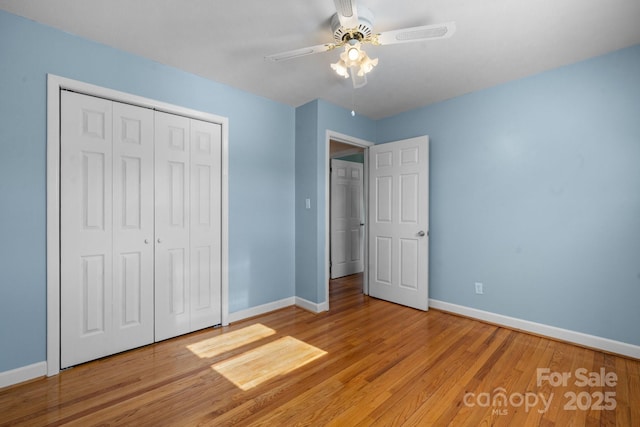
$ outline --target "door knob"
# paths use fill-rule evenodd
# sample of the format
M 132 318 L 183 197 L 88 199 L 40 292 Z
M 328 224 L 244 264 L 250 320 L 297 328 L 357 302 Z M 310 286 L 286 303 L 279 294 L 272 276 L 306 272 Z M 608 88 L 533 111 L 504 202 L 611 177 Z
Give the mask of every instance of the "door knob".
M 161 243 L 161 239 L 159 237 L 157 240 L 157 243 Z
M 144 239 L 144 243 L 147 244 L 149 244 L 149 240 L 148 239 Z
M 421 231 L 418 232 L 418 236 L 422 237 L 425 236 L 425 232 L 421 230 Z

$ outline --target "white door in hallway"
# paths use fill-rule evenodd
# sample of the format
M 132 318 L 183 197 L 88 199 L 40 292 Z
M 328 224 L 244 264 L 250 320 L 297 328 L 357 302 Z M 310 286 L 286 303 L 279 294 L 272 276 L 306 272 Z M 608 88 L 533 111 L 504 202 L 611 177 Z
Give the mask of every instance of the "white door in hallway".
M 364 267 L 363 256 L 364 249 L 363 242 L 364 211 L 363 206 L 363 164 L 335 159 L 331 159 L 331 219 L 331 279 L 362 272 Z
M 153 197 L 153 111 L 84 95 L 63 91 L 61 95 L 61 166 L 60 170 L 61 204 L 60 226 L 61 232 L 61 364 L 62 368 L 153 342 Z
M 369 291 L 371 296 L 423 310 L 428 310 L 428 277 L 429 181 L 428 176 L 429 150 L 428 137 L 424 136 L 405 140 L 375 145 L 370 148 L 369 187 Z

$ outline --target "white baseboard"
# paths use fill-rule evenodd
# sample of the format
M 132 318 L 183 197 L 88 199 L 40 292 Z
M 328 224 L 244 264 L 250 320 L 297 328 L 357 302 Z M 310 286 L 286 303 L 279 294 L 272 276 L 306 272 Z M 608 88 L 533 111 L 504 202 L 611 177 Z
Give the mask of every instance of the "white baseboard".
M 0 388 L 9 386 L 40 377 L 46 376 L 47 370 L 47 363 L 43 361 L 33 364 L 8 371 L 0 372 Z
M 239 321 L 247 318 L 256 316 L 280 309 L 286 307 L 290 306 L 295 304 L 295 297 L 289 297 L 284 299 L 268 303 L 258 306 L 235 312 L 229 314 L 229 321 L 230 323 Z
M 499 325 L 514 329 L 520 330 L 580 345 L 591 348 L 622 355 L 640 360 L 640 346 L 574 331 L 502 315 L 477 309 L 441 301 L 430 299 L 429 304 L 430 307 Z
M 327 302 L 319 303 L 314 303 L 300 297 L 295 297 L 295 305 L 306 310 L 310 311 L 314 313 L 319 313 L 324 311 L 328 311 L 329 307 Z
M 235 312 L 229 314 L 229 321 L 230 323 L 239 321 L 248 318 L 260 315 L 286 307 L 294 305 L 315 313 L 319 313 L 324 311 L 328 311 L 328 302 L 320 303 L 314 303 L 299 297 L 290 297 L 284 299 L 243 310 Z

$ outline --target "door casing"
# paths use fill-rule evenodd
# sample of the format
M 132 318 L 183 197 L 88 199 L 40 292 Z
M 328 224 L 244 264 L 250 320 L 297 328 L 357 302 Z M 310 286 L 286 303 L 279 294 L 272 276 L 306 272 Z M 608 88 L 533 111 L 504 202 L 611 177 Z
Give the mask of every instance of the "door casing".
M 367 271 L 368 267 L 368 225 L 366 224 L 368 216 L 367 210 L 368 200 L 368 161 L 368 148 L 376 144 L 371 142 L 330 130 L 327 130 L 325 134 L 325 152 L 323 168 L 325 175 L 325 255 L 325 267 L 323 285 L 324 283 L 325 303 L 321 305 L 322 310 L 329 311 L 329 289 L 330 267 L 330 163 L 330 141 L 332 140 L 347 144 L 364 148 L 365 152 L 364 174 L 364 202 L 365 212 L 364 243 L 364 262 L 363 293 L 368 295 L 368 275 Z

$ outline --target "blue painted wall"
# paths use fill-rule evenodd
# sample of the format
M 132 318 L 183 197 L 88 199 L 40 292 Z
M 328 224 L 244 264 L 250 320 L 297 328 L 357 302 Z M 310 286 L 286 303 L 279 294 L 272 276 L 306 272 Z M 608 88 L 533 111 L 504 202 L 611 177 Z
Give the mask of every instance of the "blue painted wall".
M 326 223 L 326 180 L 328 172 L 326 134 L 328 130 L 372 142 L 376 139 L 376 122 L 358 115 L 351 117 L 351 112 L 322 100 L 315 100 L 296 109 L 296 259 L 296 295 L 314 303 L 326 303 L 326 289 L 328 282 L 326 271 L 325 243 Z M 311 198 L 311 209 L 305 209 L 305 198 Z
M 333 158 L 334 159 L 346 161 L 363 164 L 364 162 L 364 152 L 360 152 L 362 153 L 356 153 L 351 155 L 343 156 L 345 157 Z
M 163 65 L 67 34 L 4 12 L 0 11 L 0 372 L 46 360 L 46 74 L 50 73 L 222 116 L 229 117 L 229 192 L 230 312 L 236 311 L 293 296 L 295 275 L 294 183 L 295 177 L 294 149 L 295 110 L 290 107 Z
M 318 211 L 318 195 L 316 183 L 317 176 L 318 148 L 317 133 L 318 119 L 318 101 L 313 101 L 296 109 L 296 140 L 295 157 L 296 161 L 295 174 L 295 179 L 296 253 L 295 262 L 296 284 L 295 295 L 309 301 L 317 302 L 318 287 L 316 282 L 318 275 L 317 255 Z M 310 209 L 306 209 L 306 199 L 310 199 Z
M 375 122 L 318 99 L 295 109 L 154 62 L 100 45 L 0 11 L 0 372 L 45 360 L 46 332 L 46 191 L 46 73 L 50 73 L 230 118 L 230 312 L 234 312 L 295 295 L 316 303 L 325 303 L 325 182 L 327 172 L 325 138 L 327 129 L 370 141 L 383 142 L 425 134 L 431 137 L 431 213 L 430 293 L 435 299 L 640 345 L 640 311 L 636 307 L 640 294 L 640 48 L 635 47 Z M 475 280 L 485 283 L 485 294 L 477 297 L 472 291 Z M 311 209 L 305 209 L 305 198 L 311 199 Z
M 378 121 L 378 142 L 383 142 L 426 134 L 430 135 L 430 298 L 640 345 L 640 178 L 640 45 L 624 50 Z M 484 295 L 474 295 L 475 281 L 484 282 Z

